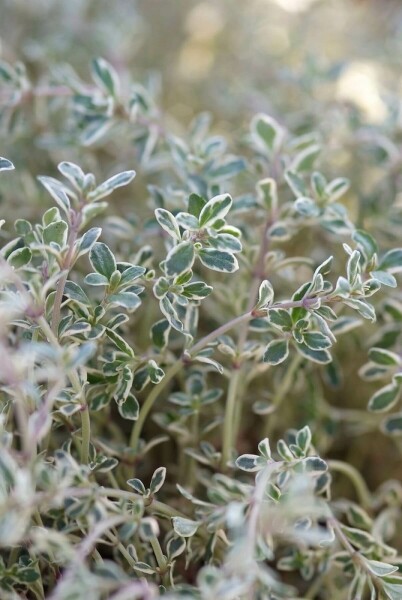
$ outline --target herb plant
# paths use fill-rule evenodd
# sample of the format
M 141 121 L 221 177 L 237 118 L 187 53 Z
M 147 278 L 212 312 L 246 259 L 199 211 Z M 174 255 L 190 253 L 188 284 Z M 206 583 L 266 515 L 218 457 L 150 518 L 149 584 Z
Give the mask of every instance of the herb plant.
M 402 308 L 396 275 L 402 271 L 402 252 L 392 235 L 376 235 L 348 210 L 349 181 L 328 165 L 325 143 L 314 133 L 289 130 L 281 119 L 259 112 L 234 141 L 214 133 L 206 113 L 195 118 L 183 136 L 170 132 L 150 88 L 123 79 L 109 61 L 99 57 L 91 63 L 91 81 L 84 81 L 69 69 L 42 83 L 29 79 L 23 64 L 0 63 L 2 122 L 12 135 L 13 123 L 38 103 L 45 102 L 53 138 L 78 146 L 82 161 L 61 160 L 52 176 L 40 174 L 29 192 L 45 206 L 39 218 L 2 219 L 0 262 L 0 598 L 124 600 L 162 597 L 212 600 L 301 598 L 344 599 L 402 598 L 401 556 L 396 533 L 401 514 L 402 483 L 392 478 L 372 490 L 352 461 L 337 456 L 335 443 L 340 437 L 380 431 L 398 444 L 402 433 L 400 329 Z M 331 394 L 342 388 L 343 377 L 368 381 L 367 411 L 347 397 L 346 408 L 331 404 Z M 131 150 L 124 159 L 99 165 L 86 158 L 94 148 L 110 148 L 128 142 Z M 0 187 L 14 185 L 24 165 L 0 158 Z M 350 356 L 357 351 L 362 357 L 357 367 Z M 341 488 L 338 481 L 349 480 L 350 487 Z M 124 211 L 113 203 L 120 196 Z

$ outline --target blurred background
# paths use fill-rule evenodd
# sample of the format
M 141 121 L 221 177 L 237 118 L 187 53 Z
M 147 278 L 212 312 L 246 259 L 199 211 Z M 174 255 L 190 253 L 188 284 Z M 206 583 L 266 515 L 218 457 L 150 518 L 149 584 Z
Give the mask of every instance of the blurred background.
M 351 190 L 345 201 L 359 226 L 375 233 L 384 248 L 402 244 L 402 154 L 402 2 L 398 0 L 250 0 L 244 2 L 229 0 L 71 0 L 62 3 L 55 0 L 0 0 L 0 59 L 12 63 L 23 61 L 33 87 L 58 82 L 68 63 L 85 82 L 90 82 L 90 60 L 100 55 L 112 63 L 126 82 L 129 76 L 150 90 L 160 108 L 162 125 L 177 135 L 184 135 L 195 114 L 207 110 L 213 115 L 213 131 L 224 134 L 232 145 L 234 137 L 241 141 L 234 151 L 241 154 L 241 142 L 253 114 L 261 111 L 272 115 L 296 134 L 316 132 L 326 150 L 319 166 L 328 177 L 347 176 L 352 180 Z M 8 177 L 0 193 L 0 212 L 11 221 L 19 216 L 37 218 L 49 199 L 41 192 L 35 178 L 39 174 L 52 175 L 59 160 L 73 160 L 99 175 L 107 164 L 109 171 L 137 167 L 131 144 L 124 137 L 124 125 L 120 137 L 84 149 L 71 142 L 69 117 L 63 113 L 63 98 L 56 101 L 49 119 L 47 102 L 40 101 L 8 111 L 4 106 L 7 90 L 0 88 L 0 154 L 16 162 L 19 177 Z M 364 471 L 370 485 L 376 486 L 387 477 L 399 477 L 400 466 L 393 450 L 395 443 L 372 431 L 345 447 L 344 432 L 338 431 L 340 443 L 333 449 L 347 459 L 353 453 L 353 463 Z M 374 387 L 356 381 L 356 369 L 366 360 L 361 340 L 352 334 L 339 349 L 339 357 L 347 366 L 344 385 L 336 392 L 326 392 L 334 407 L 364 408 Z M 311 399 L 292 411 L 304 411 L 300 421 L 315 410 L 314 395 L 321 392 L 311 389 Z M 154 182 L 152 173 L 135 192 L 136 211 L 146 196 L 145 183 Z M 124 215 L 125 207 L 115 203 L 113 210 Z M 357 348 L 362 351 L 357 365 L 352 356 Z
M 328 164 L 332 174 L 350 176 L 359 188 L 360 198 L 355 210 L 368 206 L 370 216 L 376 216 L 395 201 L 398 179 L 399 153 L 395 145 L 401 140 L 402 34 L 402 2 L 398 0 L 251 0 L 247 2 L 192 0 L 70 0 L 66 2 L 51 0 L 0 0 L 0 58 L 11 63 L 24 62 L 33 85 L 59 79 L 67 62 L 84 81 L 90 81 L 89 67 L 92 57 L 102 56 L 112 63 L 124 79 L 128 75 L 152 89 L 169 129 L 180 135 L 196 113 L 207 110 L 213 114 L 215 131 L 231 136 L 245 131 L 252 115 L 260 110 L 273 115 L 296 133 L 318 130 L 328 150 Z M 31 173 L 67 157 L 62 143 L 50 145 L 43 140 L 49 117 L 39 102 L 35 107 L 35 129 L 27 127 L 33 114 L 23 114 L 23 127 L 14 113 L 14 133 L 20 129 L 20 146 L 7 147 L 9 119 L 2 115 L 0 94 L 0 129 L 3 155 L 18 156 Z M 361 169 L 360 162 L 370 165 L 370 169 Z M 59 115 L 53 126 L 60 129 Z

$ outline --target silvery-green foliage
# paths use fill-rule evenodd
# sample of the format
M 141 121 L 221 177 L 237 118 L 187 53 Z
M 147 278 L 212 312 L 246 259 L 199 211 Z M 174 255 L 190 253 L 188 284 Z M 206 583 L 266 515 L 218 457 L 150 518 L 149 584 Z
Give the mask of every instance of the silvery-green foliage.
M 402 412 L 393 412 L 379 419 L 376 414 L 399 408 L 401 385 L 400 325 L 402 317 L 397 278 L 402 268 L 402 250 L 393 237 L 365 229 L 347 203 L 352 183 L 328 168 L 326 142 L 316 131 L 293 131 L 271 115 L 258 113 L 236 142 L 215 134 L 208 116 L 201 113 L 181 135 L 164 123 L 154 88 L 132 81 L 131 75 L 100 56 L 92 61 L 87 81 L 71 69 L 56 70 L 45 87 L 49 122 L 61 120 L 47 138 L 60 151 L 74 146 L 76 159 L 58 163 L 58 175 L 42 175 L 28 188 L 40 209 L 32 219 L 21 213 L 14 224 L 2 214 L 0 264 L 0 589 L 5 598 L 122 598 L 269 599 L 302 597 L 343 598 L 401 598 L 402 581 L 395 534 L 402 506 L 402 485 L 396 480 L 385 481 L 377 490 L 369 488 L 354 464 L 334 458 L 340 428 L 362 433 L 380 428 L 385 435 L 401 436 Z M 0 63 L 0 75 L 6 95 L 2 114 L 10 135 L 23 107 L 41 97 L 43 90 L 21 63 Z M 330 393 L 358 371 L 350 352 L 359 353 L 361 378 L 381 385 L 367 392 L 369 414 L 349 397 L 346 410 L 331 404 Z M 22 178 L 23 162 L 0 157 L 1 187 L 8 177 Z M 336 473 L 349 477 L 352 488 L 340 493 Z M 117 146 L 130 147 L 123 160 Z

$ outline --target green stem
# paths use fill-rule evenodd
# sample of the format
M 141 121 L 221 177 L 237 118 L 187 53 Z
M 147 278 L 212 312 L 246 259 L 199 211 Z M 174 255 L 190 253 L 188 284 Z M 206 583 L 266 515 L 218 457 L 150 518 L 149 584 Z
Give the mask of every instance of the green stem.
M 173 508 L 172 507 L 154 499 L 153 499 L 151 503 L 145 507 L 147 511 L 160 514 L 168 518 L 177 517 L 189 518 L 185 514 Z M 118 489 L 101 487 L 98 491 L 102 496 L 107 496 L 130 500 L 132 501 L 134 497 L 135 498 L 139 496 L 129 491 Z M 74 495 L 72 490 L 72 495 Z
M 244 313 L 222 325 L 203 338 L 192 347 L 184 358 L 190 360 L 191 356 L 200 351 L 211 342 L 231 329 L 258 316 L 267 316 L 270 309 L 279 308 L 290 309 L 288 308 L 304 307 L 308 309 L 316 300 L 315 298 L 303 298 L 302 300 L 296 301 L 286 301 L 275 303 L 268 308 L 257 311 L 252 310 Z M 133 427 L 130 438 L 130 446 L 134 449 L 138 450 L 138 444 L 144 423 L 155 402 L 161 393 L 176 374 L 180 371 L 183 366 L 183 357 L 179 357 L 170 367 L 166 372 L 164 377 L 160 384 L 154 387 L 141 408 L 139 416 Z M 323 296 L 320 302 L 335 302 L 337 297 Z
M 190 456 L 187 456 L 187 472 L 186 474 L 187 486 L 190 491 L 194 492 L 195 487 L 197 482 L 196 477 L 196 462 L 194 458 Z M 199 438 L 199 417 L 200 415 L 197 409 L 191 417 L 191 443 L 194 447 L 198 444 Z
M 381 593 L 382 587 L 380 580 L 369 568 L 365 557 L 357 550 L 352 545 L 342 530 L 341 525 L 334 516 L 328 518 L 328 523 L 333 529 L 335 534 L 343 548 L 348 552 L 353 563 L 364 571 L 369 579 L 370 578 L 377 591 Z
M 233 373 L 230 379 L 228 388 L 223 429 L 223 437 L 222 456 L 221 461 L 222 469 L 226 469 L 234 442 L 234 427 L 236 403 L 238 384 L 241 371 L 238 367 Z
M 269 413 L 266 420 L 264 420 L 264 429 L 263 436 L 265 437 L 268 431 L 272 431 L 276 422 L 278 414 L 278 408 L 293 383 L 296 372 L 303 359 L 299 354 L 296 354 L 287 369 L 285 374 L 272 399 L 272 405 L 276 408 L 276 413 Z
M 89 450 L 91 433 L 91 424 L 90 419 L 89 408 L 86 403 L 81 412 L 81 431 L 82 435 L 81 450 L 81 464 L 88 464 L 89 458 Z
M 68 275 L 73 263 L 74 253 L 74 246 L 77 239 L 79 227 L 81 223 L 81 209 L 77 212 L 72 214 L 70 228 L 67 243 L 67 248 L 68 248 L 66 256 L 61 267 L 63 272 L 57 284 L 55 298 L 53 306 L 51 328 L 53 333 L 57 338 L 61 314 L 61 304 Z
M 51 325 L 53 333 L 57 334 L 61 316 L 61 308 L 62 300 L 67 279 L 69 273 L 64 273 L 60 278 L 57 284 L 57 286 L 54 303 L 52 317 L 52 321 Z
M 130 554 L 124 546 L 114 534 L 110 532 L 106 532 L 105 537 L 107 537 L 111 542 L 115 544 L 115 545 L 119 551 L 125 558 L 132 568 L 135 568 L 136 561 L 135 560 Z
M 217 338 L 225 333 L 231 329 L 239 325 L 244 322 L 248 321 L 255 316 L 251 311 L 248 311 L 236 317 L 219 327 L 203 338 L 190 349 L 190 354 L 195 354 Z M 264 315 L 266 312 L 264 310 Z
M 91 427 L 89 409 L 84 397 L 81 413 L 81 428 L 82 432 L 81 455 L 81 462 L 87 465 L 89 456 L 90 433 Z M 54 332 L 44 317 L 42 316 L 37 319 L 38 324 L 48 341 L 57 351 L 60 347 L 58 339 Z M 82 395 L 82 385 L 78 374 L 76 370 L 70 370 L 68 374 L 72 386 L 78 396 Z
M 358 471 L 351 465 L 342 461 L 331 459 L 327 461 L 329 469 L 335 471 L 339 472 L 347 476 L 353 484 L 360 502 L 363 507 L 367 509 L 371 507 L 371 494 L 364 479 Z
M 12 547 L 7 563 L 7 567 L 10 568 L 18 561 L 19 553 L 20 555 L 21 548 L 17 546 L 13 547 Z
M 317 597 L 320 590 L 322 589 L 323 585 L 323 580 L 326 574 L 327 573 L 320 573 L 322 574 L 318 575 L 306 592 L 301 600 L 313 600 Z
M 167 567 L 167 563 L 162 551 L 159 541 L 156 537 L 157 536 L 154 536 L 150 538 L 150 542 L 159 568 L 161 577 L 165 574 Z
M 170 518 L 178 516 L 188 518 L 188 517 L 179 511 L 157 500 L 153 500 L 151 504 L 147 508 L 153 513 L 157 513 Z
M 141 408 L 138 418 L 133 427 L 130 439 L 130 447 L 138 451 L 138 445 L 143 426 L 147 416 L 152 408 L 155 402 L 159 396 L 182 367 L 183 363 L 181 359 L 179 359 L 166 371 L 165 375 L 160 384 L 156 385 L 149 394 Z
M 156 400 L 176 374 L 180 371 L 183 366 L 183 361 L 180 357 L 176 362 L 174 362 L 166 372 L 164 377 L 160 384 L 154 387 L 141 408 L 139 416 L 133 427 L 130 439 L 130 447 L 138 450 L 138 444 L 144 423 Z M 190 349 L 191 354 L 195 354 L 228 330 L 242 322 L 251 319 L 253 315 L 249 312 L 241 315 L 224 324 L 203 338 Z
M 33 591 L 37 598 L 41 600 L 45 600 L 45 596 L 42 578 L 42 574 L 40 569 L 39 562 L 36 566 L 36 570 L 39 576 L 37 580 L 31 585 L 31 591 Z M 35 552 L 31 549 L 29 549 L 29 554 L 32 560 L 35 561 L 37 560 L 37 556 Z
M 82 464 L 88 464 L 89 458 L 89 449 L 91 433 L 91 423 L 90 419 L 89 408 L 85 398 L 82 398 L 81 417 L 81 460 Z M 79 397 L 83 395 L 82 385 L 77 372 L 72 369 L 68 374 L 73 387 L 73 388 Z

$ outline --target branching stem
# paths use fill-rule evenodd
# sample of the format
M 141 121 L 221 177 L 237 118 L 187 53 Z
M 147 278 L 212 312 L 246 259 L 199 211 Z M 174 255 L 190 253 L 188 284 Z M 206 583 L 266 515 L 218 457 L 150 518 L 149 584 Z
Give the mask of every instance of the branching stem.
M 130 438 L 130 447 L 138 451 L 138 444 L 144 423 L 155 402 L 176 374 L 182 369 L 185 364 L 191 360 L 191 356 L 195 355 L 210 343 L 220 336 L 243 322 L 248 322 L 250 319 L 267 315 L 270 309 L 280 308 L 287 309 L 299 307 L 310 308 L 314 306 L 318 298 L 304 298 L 297 301 L 285 301 L 275 303 L 268 308 L 256 311 L 250 310 L 232 319 L 219 327 L 198 341 L 192 348 L 173 363 L 166 372 L 164 377 L 161 382 L 154 387 L 141 408 L 139 416 L 133 427 Z M 328 295 L 320 297 L 321 303 L 336 302 L 336 297 Z
M 329 469 L 335 471 L 339 472 L 347 476 L 353 484 L 358 498 L 362 506 L 367 509 L 371 507 L 371 494 L 365 481 L 357 469 L 348 463 L 342 461 L 329 459 L 331 460 L 327 460 Z
M 62 300 L 66 283 L 70 269 L 71 269 L 74 256 L 74 246 L 77 239 L 79 227 L 80 227 L 82 215 L 81 214 L 81 210 L 71 213 L 71 220 L 69 233 L 67 243 L 67 253 L 62 265 L 62 273 L 57 285 L 55 298 L 53 307 L 52 322 L 52 331 L 57 337 L 61 314 L 61 308 Z

